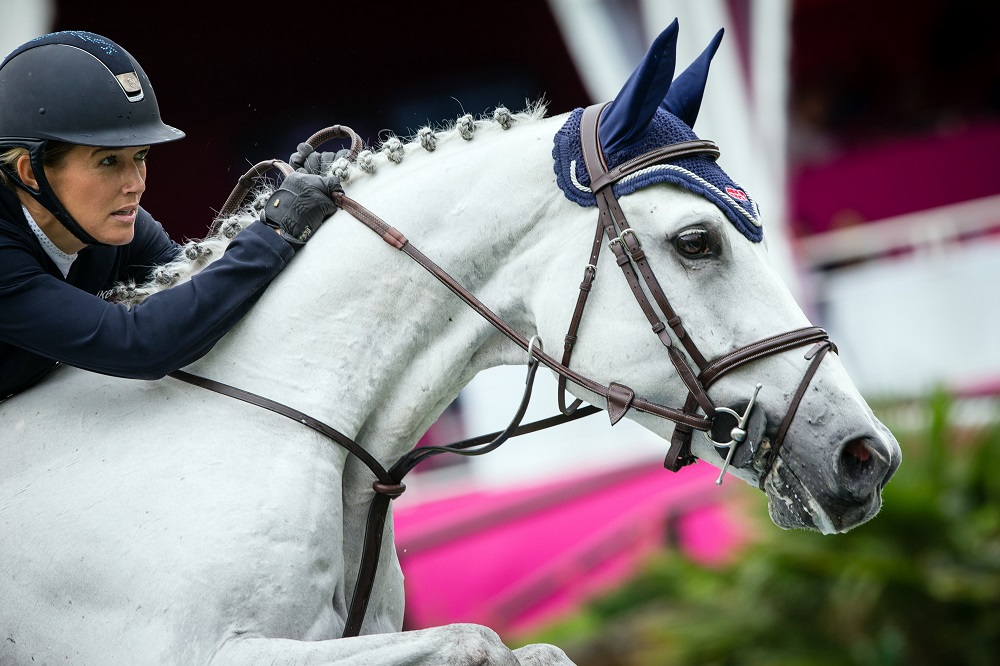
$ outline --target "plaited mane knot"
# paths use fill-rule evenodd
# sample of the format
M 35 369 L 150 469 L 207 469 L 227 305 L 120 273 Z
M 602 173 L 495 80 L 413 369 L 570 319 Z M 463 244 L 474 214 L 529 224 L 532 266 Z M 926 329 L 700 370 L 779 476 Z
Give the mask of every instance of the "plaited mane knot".
M 129 282 L 117 284 L 111 291 L 111 299 L 116 302 L 128 302 L 135 298 L 137 291 L 135 282 L 130 281 Z
M 191 241 L 184 246 L 184 254 L 190 261 L 194 261 L 207 259 L 212 253 L 211 249 L 200 242 L 196 241 Z
M 370 149 L 364 149 L 357 155 L 356 162 L 359 168 L 366 173 L 374 173 L 376 169 L 374 158 L 375 154 Z
M 382 145 L 382 152 L 387 156 L 389 160 L 397 164 L 402 162 L 404 155 L 404 144 L 398 137 L 392 136 Z
M 457 119 L 457 128 L 461 137 L 466 140 L 470 140 L 473 139 L 475 131 L 475 122 L 473 116 L 470 114 L 466 114 Z
M 264 209 L 270 196 L 273 192 L 273 188 L 260 191 L 256 195 L 250 206 L 253 210 L 258 212 Z
M 219 228 L 219 232 L 227 239 L 232 240 L 243 229 L 243 225 L 236 217 L 231 217 L 222 221 Z
M 437 138 L 433 130 L 429 127 L 423 127 L 418 130 L 417 136 L 422 147 L 429 152 L 433 152 L 436 148 L 437 144 Z
M 513 123 L 513 115 L 505 106 L 499 106 L 494 110 L 493 115 L 494 120 L 505 130 L 510 129 Z
M 334 161 L 331 166 L 331 175 L 337 178 L 342 182 L 348 181 L 350 177 L 350 161 L 345 157 L 341 157 Z
M 173 271 L 167 270 L 163 265 L 155 269 L 152 275 L 152 278 L 155 283 L 166 286 L 171 284 L 179 278 L 179 273 Z

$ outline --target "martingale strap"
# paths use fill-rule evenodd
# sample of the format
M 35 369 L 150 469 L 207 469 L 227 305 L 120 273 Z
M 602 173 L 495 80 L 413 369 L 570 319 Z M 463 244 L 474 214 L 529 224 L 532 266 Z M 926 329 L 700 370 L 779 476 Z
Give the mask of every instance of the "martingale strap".
M 451 453 L 467 456 L 482 455 L 495 449 L 509 439 L 579 419 L 600 411 L 597 407 L 590 406 L 577 410 L 573 415 L 558 415 L 523 425 L 521 423 L 529 403 L 538 362 L 533 356 L 529 358 L 525 390 L 515 416 L 504 430 L 463 440 L 449 445 L 415 448 L 387 470 L 365 449 L 349 437 L 329 425 L 293 408 L 245 390 L 181 370 L 170 373 L 170 377 L 268 410 L 297 422 L 325 436 L 344 448 L 368 467 L 375 477 L 372 487 L 376 493 L 367 515 L 360 567 L 342 637 L 358 636 L 361 630 L 374 585 L 387 515 L 390 501 L 401 495 L 406 489 L 403 478 L 417 464 L 428 457 L 442 453 Z

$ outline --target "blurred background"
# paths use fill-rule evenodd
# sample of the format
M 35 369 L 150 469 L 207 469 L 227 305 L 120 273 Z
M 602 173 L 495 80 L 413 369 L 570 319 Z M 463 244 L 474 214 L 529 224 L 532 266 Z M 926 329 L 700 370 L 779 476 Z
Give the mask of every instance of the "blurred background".
M 696 130 L 722 147 L 721 163 L 760 201 L 772 260 L 809 316 L 830 331 L 855 382 L 904 445 L 905 462 L 885 493 L 886 507 L 876 519 L 846 535 L 829 537 L 779 530 L 769 523 L 761 494 L 732 480 L 717 489 L 712 468 L 700 463 L 672 475 L 661 468 L 667 444 L 624 421 L 612 430 L 601 416 L 513 441 L 486 457 L 459 461 L 436 458 L 406 480 L 411 490 L 396 502 L 397 544 L 408 587 L 407 629 L 458 621 L 486 623 L 512 643 L 541 639 L 557 642 L 580 664 L 1000 664 L 1000 436 L 996 427 L 1000 372 L 1000 51 L 998 2 L 812 0 L 512 0 L 504 4 L 444 2 L 324 3 L 303 1 L 261 9 L 227 3 L 161 3 L 0 0 L 0 53 L 51 30 L 85 29 L 113 38 L 133 54 L 153 81 L 165 121 L 186 131 L 187 139 L 151 151 L 149 187 L 142 202 L 177 240 L 202 237 L 240 175 L 259 160 L 287 157 L 313 131 L 335 123 L 352 126 L 369 144 L 503 105 L 515 110 L 544 98 L 552 116 L 613 97 L 657 33 L 678 16 L 680 69 L 725 26 Z M 421 441 L 443 443 L 504 427 L 523 388 L 523 369 L 503 368 L 478 376 Z M 555 414 L 555 382 L 541 380 L 528 419 Z

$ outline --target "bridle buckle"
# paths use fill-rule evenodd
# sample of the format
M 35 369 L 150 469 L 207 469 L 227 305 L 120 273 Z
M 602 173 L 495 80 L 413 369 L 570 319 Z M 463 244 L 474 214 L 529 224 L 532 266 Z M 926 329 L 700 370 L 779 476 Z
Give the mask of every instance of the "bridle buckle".
M 628 235 L 631 235 L 637 249 L 642 249 L 642 243 L 638 236 L 632 228 L 626 228 L 620 235 L 612 239 L 608 243 L 608 247 L 613 250 L 616 243 L 620 245 L 623 251 L 629 256 L 633 256 L 633 250 L 629 245 L 626 239 Z

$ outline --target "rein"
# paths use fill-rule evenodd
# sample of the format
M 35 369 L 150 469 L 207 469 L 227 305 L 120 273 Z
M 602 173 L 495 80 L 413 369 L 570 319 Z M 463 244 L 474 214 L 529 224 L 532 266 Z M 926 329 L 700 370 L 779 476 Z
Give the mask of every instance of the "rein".
M 321 433 L 353 454 L 373 472 L 375 496 L 368 512 L 360 569 L 342 637 L 359 636 L 374 584 L 389 503 L 405 491 L 404 476 L 425 458 L 444 452 L 470 456 L 488 453 L 509 439 L 588 416 L 602 410 L 577 399 L 567 407 L 564 394 L 569 381 L 605 399 L 612 426 L 633 409 L 675 422 L 676 426 L 664 466 L 674 472 L 696 460 L 689 450 L 692 431 L 701 430 L 717 448 L 729 451 L 718 484 L 741 444 L 749 445 L 752 461 L 734 466 L 752 466 L 759 471 L 761 488 L 808 386 L 827 350 L 837 350 L 822 328 L 806 327 L 761 340 L 708 362 L 687 333 L 648 264 L 636 233 L 630 228 L 611 187 L 622 178 L 652 165 L 695 154 L 720 155 L 713 141 L 694 140 L 661 147 L 608 171 L 597 132 L 603 104 L 586 108 L 581 125 L 584 157 L 600 212 L 592 249 L 559 362 L 499 317 L 411 243 L 400 232 L 342 192 L 335 192 L 332 200 L 397 250 L 404 252 L 529 355 L 526 385 L 518 410 L 505 430 L 441 446 L 417 447 L 403 456 L 388 469 L 349 437 L 326 424 L 292 408 L 250 392 L 180 370 L 170 373 L 171 377 L 275 412 Z M 673 367 L 689 392 L 682 410 L 638 398 L 630 387 L 614 382 L 606 386 L 579 374 L 568 366 L 596 270 L 604 236 L 653 331 L 666 348 Z M 768 446 L 763 434 L 766 425 L 762 410 L 754 411 L 756 391 L 741 415 L 730 408 L 716 406 L 706 392 L 709 386 L 728 372 L 751 361 L 812 343 L 814 348 L 806 355 L 811 361 L 785 415 L 774 443 Z M 560 414 L 521 426 L 532 390 L 535 374 L 541 363 L 557 374 Z M 254 179 L 273 167 L 290 174 L 292 168 L 277 159 L 258 163 L 242 177 L 220 212 L 220 219 L 235 213 L 251 189 Z M 319 131 L 307 140 L 314 149 L 331 138 L 351 138 L 350 160 L 356 158 L 364 142 L 347 126 L 336 125 Z M 671 340 L 670 328 L 698 369 L 697 375 Z M 643 283 L 652 296 L 655 308 L 644 292 Z

